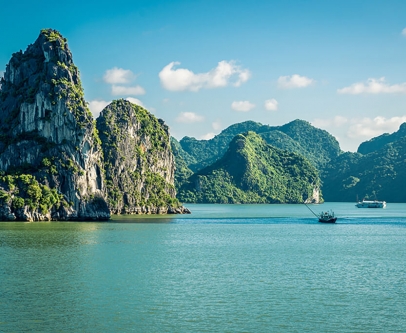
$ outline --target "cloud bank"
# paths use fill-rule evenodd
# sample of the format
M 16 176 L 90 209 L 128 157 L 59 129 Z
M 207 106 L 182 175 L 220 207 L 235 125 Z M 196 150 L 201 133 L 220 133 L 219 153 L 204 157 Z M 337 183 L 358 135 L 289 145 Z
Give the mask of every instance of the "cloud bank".
M 380 94 L 384 93 L 388 94 L 395 93 L 406 93 L 406 83 L 397 84 L 391 85 L 387 84 L 384 77 L 377 79 L 373 78 L 369 78 L 366 82 L 361 82 L 355 83 L 347 87 L 341 88 L 336 91 L 340 94 L 351 94 L 355 95 L 360 94 Z
M 230 85 L 238 87 L 252 76 L 248 69 L 242 69 L 240 66 L 236 65 L 234 61 L 220 61 L 216 67 L 208 72 L 195 74 L 194 72 L 184 68 L 174 68 L 181 63 L 177 62 L 171 62 L 160 71 L 159 76 L 162 86 L 166 89 L 172 91 L 185 91 L 187 90 L 195 92 L 199 91 L 201 89 L 209 89 L 223 87 Z
M 348 134 L 349 138 L 358 138 L 362 137 L 367 138 L 374 137 L 380 135 L 384 133 L 391 133 L 397 131 L 402 123 L 406 122 L 406 116 L 388 118 L 388 119 L 382 116 L 377 116 L 379 117 L 371 118 L 354 119 L 350 122 L 354 123 L 349 127 Z
M 384 116 L 378 116 L 374 118 L 365 117 L 363 118 L 348 118 L 341 116 L 335 116 L 334 118 L 328 119 L 316 119 L 312 121 L 312 125 L 319 128 L 347 128 L 346 133 L 347 137 L 354 139 L 363 139 L 375 137 L 383 134 L 384 133 L 391 133 L 397 131 L 402 123 L 406 122 L 406 116 L 397 116 L 389 118 L 385 118 Z

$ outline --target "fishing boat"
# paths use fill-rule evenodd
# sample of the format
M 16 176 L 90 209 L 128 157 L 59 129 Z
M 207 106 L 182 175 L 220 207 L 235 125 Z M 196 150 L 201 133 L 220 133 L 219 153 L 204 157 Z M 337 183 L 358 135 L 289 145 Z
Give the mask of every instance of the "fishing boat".
M 335 223 L 337 219 L 337 217 L 335 217 L 334 213 L 332 210 L 323 212 L 319 214 L 316 214 L 304 201 L 304 205 L 317 217 L 319 222 L 326 223 Z
M 337 219 L 338 218 L 334 216 L 334 212 L 332 211 L 326 211 L 328 212 L 323 212 L 319 214 L 318 219 L 319 217 L 319 222 L 326 223 L 335 223 Z
M 386 206 L 386 202 L 384 201 L 372 200 L 374 201 L 363 200 L 356 203 L 358 204 L 354 205 L 359 208 L 385 208 Z

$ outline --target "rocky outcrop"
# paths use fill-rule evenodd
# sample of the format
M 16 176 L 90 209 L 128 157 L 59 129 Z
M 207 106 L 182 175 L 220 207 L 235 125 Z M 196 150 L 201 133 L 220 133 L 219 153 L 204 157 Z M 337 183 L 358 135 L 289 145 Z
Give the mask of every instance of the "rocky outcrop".
M 0 101 L 0 200 L 3 207 L 0 211 L 0 218 L 23 220 L 105 220 L 111 218 L 106 202 L 103 175 L 102 151 L 94 122 L 84 99 L 78 70 L 72 60 L 72 56 L 66 40 L 56 30 L 44 29 L 40 34 L 35 43 L 28 46 L 27 51 L 14 53 L 1 80 Z
M 181 206 L 175 196 L 174 179 L 174 159 L 170 146 L 170 139 L 168 126 L 160 119 L 156 118 L 145 109 L 126 100 L 116 100 L 106 107 L 101 113 L 97 120 L 97 127 L 103 148 L 109 209 L 115 214 L 152 214 L 175 213 L 188 213 L 189 211 Z

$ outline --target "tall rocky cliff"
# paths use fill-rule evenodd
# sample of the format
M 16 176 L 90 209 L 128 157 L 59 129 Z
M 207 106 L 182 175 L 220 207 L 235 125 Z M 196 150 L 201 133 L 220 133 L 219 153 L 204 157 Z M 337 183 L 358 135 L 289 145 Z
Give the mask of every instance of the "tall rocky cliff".
M 101 113 L 97 120 L 97 128 L 101 139 L 104 156 L 109 207 L 112 213 L 179 213 L 188 212 L 185 208 L 181 207 L 175 196 L 174 179 L 174 159 L 170 146 L 170 139 L 168 127 L 162 120 L 158 119 L 141 107 L 124 100 L 117 100 L 108 105 Z
M 0 101 L 0 219 L 35 220 L 101 220 L 108 219 L 110 215 L 105 199 L 102 154 L 96 128 L 90 112 L 84 99 L 78 70 L 72 60 L 72 55 L 65 39 L 56 30 L 46 29 L 41 31 L 38 39 L 23 52 L 14 53 L 1 80 Z

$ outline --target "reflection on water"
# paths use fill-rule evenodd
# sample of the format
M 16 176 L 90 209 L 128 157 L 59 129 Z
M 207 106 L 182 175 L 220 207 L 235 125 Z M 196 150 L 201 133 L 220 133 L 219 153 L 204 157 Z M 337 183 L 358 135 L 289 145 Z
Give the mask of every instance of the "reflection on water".
M 335 225 L 322 224 L 302 215 L 301 206 L 278 205 L 273 207 L 274 217 L 265 214 L 270 208 L 238 205 L 235 212 L 229 213 L 230 206 L 208 205 L 195 207 L 193 215 L 166 217 L 113 217 L 111 223 L 42 223 L 0 223 L 0 332 L 114 332 L 118 331 L 155 332 L 386 332 L 402 332 L 406 326 L 406 267 L 403 262 L 406 251 L 406 223 L 404 217 L 395 217 L 402 207 L 386 210 L 388 217 L 376 216 L 385 212 L 365 212 L 361 218 L 350 214 Z M 343 215 L 347 208 L 338 203 L 333 209 Z
M 101 225 L 97 223 L 85 223 L 49 222 L 37 222 L 33 223 L 11 222 L 7 222 L 5 223 L 0 223 L 0 247 L 7 246 L 17 248 L 55 248 L 71 246 L 75 246 L 79 244 L 85 244 L 93 241 L 96 234 L 91 232 L 96 231 Z

